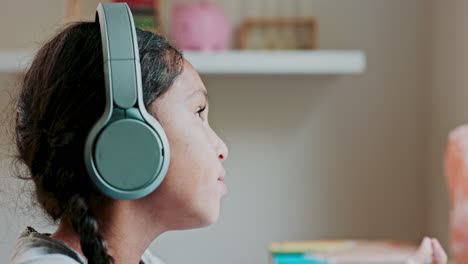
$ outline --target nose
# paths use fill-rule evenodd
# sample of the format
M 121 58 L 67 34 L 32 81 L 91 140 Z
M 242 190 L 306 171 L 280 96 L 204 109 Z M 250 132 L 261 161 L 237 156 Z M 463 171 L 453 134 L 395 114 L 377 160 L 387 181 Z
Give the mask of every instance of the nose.
M 226 145 L 223 140 L 219 139 L 220 143 L 220 145 L 218 147 L 217 154 L 218 152 L 218 157 L 221 161 L 225 161 L 227 159 L 228 155 L 228 149 Z
M 221 139 L 211 126 L 209 126 L 209 134 L 210 140 L 213 145 L 214 149 L 218 159 L 223 162 L 227 159 L 228 155 L 228 148 L 224 141 Z
M 213 131 L 213 133 L 215 137 L 215 147 L 216 153 L 218 157 L 221 161 L 225 161 L 227 159 L 228 155 L 228 148 L 224 141 L 218 136 L 216 132 Z

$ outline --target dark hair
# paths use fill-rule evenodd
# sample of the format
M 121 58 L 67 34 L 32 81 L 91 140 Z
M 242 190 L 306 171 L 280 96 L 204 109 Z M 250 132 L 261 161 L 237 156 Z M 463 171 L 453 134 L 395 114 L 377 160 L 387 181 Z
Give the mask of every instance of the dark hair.
M 106 244 L 99 232 L 99 225 L 93 209 L 93 200 L 103 197 L 92 184 L 85 167 L 83 156 L 85 138 L 89 130 L 104 110 L 105 100 L 102 45 L 99 24 L 95 22 L 79 22 L 68 26 L 51 39 L 38 51 L 31 65 L 21 82 L 21 90 L 17 101 L 16 110 L 15 140 L 18 153 L 16 159 L 28 167 L 28 176 L 18 176 L 22 179 L 33 179 L 37 201 L 54 222 L 60 219 L 67 219 L 80 237 L 81 248 L 89 263 L 114 263 L 113 258 L 107 254 Z M 164 38 L 153 33 L 137 29 L 137 34 L 141 65 L 144 103 L 147 108 L 170 87 L 183 68 L 183 55 Z

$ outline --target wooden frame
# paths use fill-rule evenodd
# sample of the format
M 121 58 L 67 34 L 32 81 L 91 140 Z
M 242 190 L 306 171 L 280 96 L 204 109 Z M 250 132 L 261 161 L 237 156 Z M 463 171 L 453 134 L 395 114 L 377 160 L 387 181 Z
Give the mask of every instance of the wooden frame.
M 65 17 L 65 23 L 69 23 L 71 22 L 80 20 L 81 16 L 81 7 L 80 0 L 67 0 L 66 6 Z
M 307 28 L 309 32 L 307 39 L 306 49 L 318 49 L 318 36 L 317 38 L 318 33 L 317 24 L 316 20 L 312 17 L 273 17 L 269 18 L 247 18 L 241 25 L 239 31 L 239 49 L 249 49 L 249 35 L 250 31 L 254 28 L 269 28 L 292 27 L 294 28 L 303 27 Z

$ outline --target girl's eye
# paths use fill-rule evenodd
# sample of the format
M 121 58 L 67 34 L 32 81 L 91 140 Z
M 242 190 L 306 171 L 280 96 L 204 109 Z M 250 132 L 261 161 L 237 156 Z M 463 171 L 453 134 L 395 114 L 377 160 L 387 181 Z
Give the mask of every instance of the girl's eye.
M 205 107 L 201 108 L 197 111 L 197 115 L 200 117 L 201 117 L 201 113 L 206 109 L 206 106 L 203 106 Z

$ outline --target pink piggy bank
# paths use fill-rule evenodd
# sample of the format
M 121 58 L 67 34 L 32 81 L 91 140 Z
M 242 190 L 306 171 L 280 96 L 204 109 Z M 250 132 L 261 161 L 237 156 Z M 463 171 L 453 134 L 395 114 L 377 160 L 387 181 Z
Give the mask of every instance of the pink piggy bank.
M 232 27 L 222 9 L 211 3 L 203 1 L 199 2 L 184 4 L 178 3 L 173 6 L 172 11 L 172 19 L 171 34 L 178 48 L 185 50 L 199 50 L 206 51 L 223 50 L 228 49 L 231 38 Z

